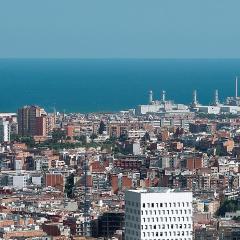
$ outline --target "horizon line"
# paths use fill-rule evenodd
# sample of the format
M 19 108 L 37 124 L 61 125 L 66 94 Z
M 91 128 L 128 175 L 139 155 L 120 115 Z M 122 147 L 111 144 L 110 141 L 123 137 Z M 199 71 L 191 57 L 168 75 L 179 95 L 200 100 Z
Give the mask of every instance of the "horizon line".
M 163 58 L 161 57 L 141 57 L 143 58 L 135 57 L 0 57 L 0 60 L 69 60 L 67 59 L 72 60 L 240 60 L 240 56 L 238 57 L 231 57 L 233 58 L 227 57 L 224 58 L 220 57 L 221 58 L 213 57 L 196 57 L 192 58 L 188 57 L 174 57 L 176 58 L 170 57 Z

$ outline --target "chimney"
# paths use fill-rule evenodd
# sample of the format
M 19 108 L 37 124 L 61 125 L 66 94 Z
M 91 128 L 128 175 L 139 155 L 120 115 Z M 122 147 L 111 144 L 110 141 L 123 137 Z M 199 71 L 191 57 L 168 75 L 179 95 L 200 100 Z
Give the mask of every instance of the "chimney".
M 150 105 L 153 101 L 153 93 L 151 89 L 149 92 L 149 103 Z
M 166 100 L 166 91 L 163 90 L 162 93 L 162 101 L 165 102 Z

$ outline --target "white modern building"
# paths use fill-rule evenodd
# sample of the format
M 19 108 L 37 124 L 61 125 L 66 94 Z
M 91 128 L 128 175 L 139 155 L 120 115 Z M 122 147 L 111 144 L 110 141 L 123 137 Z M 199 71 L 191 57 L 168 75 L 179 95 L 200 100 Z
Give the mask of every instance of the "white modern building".
M 130 190 L 126 191 L 125 200 L 125 240 L 192 240 L 192 232 L 193 228 L 192 219 L 192 192 L 185 192 L 174 190 L 167 188 L 145 188 L 147 189 Z
M 29 175 L 9 175 L 8 178 L 8 185 L 14 187 L 12 188 L 20 189 L 25 188 L 27 185 L 29 177 Z
M 3 142 L 9 142 L 10 140 L 10 126 L 9 122 L 4 120 L 0 120 L 0 143 Z

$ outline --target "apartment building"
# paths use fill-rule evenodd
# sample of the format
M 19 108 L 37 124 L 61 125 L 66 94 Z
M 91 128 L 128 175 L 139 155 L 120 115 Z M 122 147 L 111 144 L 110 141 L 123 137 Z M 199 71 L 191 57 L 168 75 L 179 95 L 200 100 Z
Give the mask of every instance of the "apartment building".
M 0 143 L 3 142 L 9 142 L 10 140 L 10 126 L 9 121 L 6 121 L 2 119 L 0 119 Z
M 154 240 L 156 239 L 161 240 L 192 240 L 192 231 L 193 227 L 192 222 L 192 192 L 183 192 L 174 190 L 167 188 L 158 188 L 150 188 L 126 191 L 125 200 L 125 210 L 126 214 L 125 221 L 125 232 L 126 240 Z

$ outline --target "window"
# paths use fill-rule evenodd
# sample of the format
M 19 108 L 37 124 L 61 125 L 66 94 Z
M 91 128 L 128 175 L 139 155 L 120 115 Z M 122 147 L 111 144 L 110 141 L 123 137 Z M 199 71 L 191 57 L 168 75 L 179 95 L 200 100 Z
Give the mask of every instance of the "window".
M 164 204 L 160 203 L 160 207 L 163 207 L 163 205 Z
M 154 203 L 152 203 L 151 206 L 154 207 Z
M 143 208 L 145 208 L 145 203 L 143 203 Z

